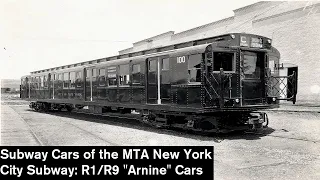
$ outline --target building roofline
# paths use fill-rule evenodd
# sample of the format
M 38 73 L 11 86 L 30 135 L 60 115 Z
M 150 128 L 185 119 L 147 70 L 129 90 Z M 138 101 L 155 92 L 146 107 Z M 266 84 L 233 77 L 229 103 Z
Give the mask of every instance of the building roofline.
M 158 38 L 162 36 L 169 35 L 173 35 L 174 33 L 174 31 L 169 31 L 161 34 L 159 34 L 155 36 L 144 39 L 133 43 L 133 45 L 139 44 L 139 43 L 154 39 Z
M 212 22 L 208 23 L 204 25 L 203 25 L 190 29 L 174 34 L 173 36 L 177 36 L 190 32 L 200 29 L 202 29 L 212 25 L 214 25 L 234 19 L 234 16 L 232 16 L 222 19 Z
M 270 2 L 271 1 L 260 1 L 255 3 L 254 3 L 246 6 L 235 9 L 232 11 L 235 13 L 246 9 L 249 8 L 262 4 Z

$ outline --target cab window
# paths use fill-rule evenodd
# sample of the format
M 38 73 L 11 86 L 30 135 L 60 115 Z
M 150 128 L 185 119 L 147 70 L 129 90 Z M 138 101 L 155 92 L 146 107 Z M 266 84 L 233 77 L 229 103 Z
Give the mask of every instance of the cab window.
M 235 62 L 234 57 L 234 53 L 226 52 L 214 52 L 213 67 L 213 71 L 220 72 L 221 67 L 223 70 L 224 71 L 234 71 L 235 67 L 234 69 Z
M 199 54 L 195 55 L 190 55 L 188 58 L 188 71 L 189 79 L 189 83 L 194 83 L 201 82 L 201 60 L 202 56 Z

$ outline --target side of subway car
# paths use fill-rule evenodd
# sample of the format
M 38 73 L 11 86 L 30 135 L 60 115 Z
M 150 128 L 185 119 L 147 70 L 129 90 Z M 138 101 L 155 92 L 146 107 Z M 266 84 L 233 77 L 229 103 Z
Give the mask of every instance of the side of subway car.
M 262 109 L 274 108 L 279 106 L 279 85 L 274 77 L 280 76 L 276 68 L 272 71 L 273 66 L 279 64 L 280 54 L 271 44 L 270 39 L 257 35 L 236 33 L 167 47 L 161 51 L 156 49 L 133 56 L 122 57 L 101 62 L 80 64 L 76 66 L 55 68 L 48 71 L 41 71 L 21 78 L 21 98 L 31 101 L 30 107 L 38 111 L 59 110 L 66 109 L 70 111 L 74 109 L 81 109 L 87 106 L 91 112 L 98 114 L 112 113 L 129 114 L 133 111 L 139 112 L 143 122 L 162 127 L 177 127 L 196 131 L 217 132 L 244 129 L 261 128 L 268 120 L 266 114 L 257 110 Z M 243 45 L 246 43 L 254 44 L 254 47 Z

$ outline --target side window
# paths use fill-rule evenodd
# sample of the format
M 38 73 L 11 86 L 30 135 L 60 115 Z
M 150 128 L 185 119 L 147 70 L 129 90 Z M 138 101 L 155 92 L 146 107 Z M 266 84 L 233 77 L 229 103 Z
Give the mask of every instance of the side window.
M 140 84 L 140 73 L 141 69 L 140 68 L 140 64 L 133 64 L 132 67 L 132 83 L 135 84 Z
M 37 78 L 37 89 L 40 89 L 41 85 L 41 80 L 39 75 Z
M 111 67 L 108 67 L 107 69 L 108 85 L 109 86 L 117 86 L 117 70 L 115 66 Z
M 153 72 L 157 70 L 157 60 L 152 60 L 150 61 L 149 62 L 149 66 L 148 64 L 149 68 L 149 72 Z
M 99 69 L 99 77 L 98 82 L 99 80 L 99 86 L 106 86 L 106 78 L 105 73 L 106 75 L 104 67 L 103 69 Z
M 83 72 L 79 71 L 77 72 L 76 73 L 76 80 L 75 81 L 76 87 L 82 87 L 82 81 L 83 81 L 82 77 L 82 73 Z
M 69 88 L 69 73 L 67 72 L 63 74 L 63 88 Z
M 63 81 L 63 77 L 62 74 L 58 74 L 58 88 L 62 88 Z
M 234 71 L 234 64 L 235 66 L 234 57 L 234 53 L 218 52 L 214 52 L 213 67 L 213 71 L 215 71 L 220 72 L 220 68 L 223 68 L 223 71 Z
M 91 71 L 92 75 L 91 73 L 92 77 L 92 81 L 93 83 L 96 82 L 97 76 L 97 72 L 96 68 L 93 68 Z
M 91 70 L 90 69 L 86 69 L 85 80 L 85 85 L 86 87 L 90 87 L 91 86 L 90 81 L 90 77 L 92 74 L 91 75 Z
M 43 84 L 44 88 L 47 88 L 48 86 L 48 76 L 46 74 L 43 78 Z
M 40 76 L 40 88 L 43 88 L 44 86 L 44 76 Z
M 34 88 L 37 89 L 38 89 L 38 77 L 34 77 Z
M 165 58 L 161 60 L 162 70 L 169 70 L 169 58 Z
M 269 69 L 270 69 L 272 74 L 278 73 L 278 68 L 275 66 L 277 65 L 279 61 L 277 57 L 273 56 L 269 56 L 269 62 L 268 66 L 269 64 Z
M 70 72 L 70 88 L 75 88 L 75 83 L 76 77 L 75 76 L 75 72 Z
M 129 73 L 129 64 L 124 64 L 126 65 L 120 65 L 119 68 L 119 85 L 121 86 L 125 85 L 129 85 L 130 78 Z
M 194 83 L 201 82 L 201 62 L 202 58 L 201 54 L 196 54 L 198 55 L 190 55 L 188 58 L 188 69 L 189 79 L 189 83 Z

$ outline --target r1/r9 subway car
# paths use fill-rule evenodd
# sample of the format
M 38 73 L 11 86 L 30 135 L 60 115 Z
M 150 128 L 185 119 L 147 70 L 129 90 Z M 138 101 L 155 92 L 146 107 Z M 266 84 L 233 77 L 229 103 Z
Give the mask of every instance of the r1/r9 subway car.
M 218 132 L 243 129 L 262 128 L 264 123 L 268 123 L 267 115 L 259 110 L 279 107 L 279 100 L 296 101 L 297 87 L 297 70 L 286 76 L 279 76 L 280 53 L 272 44 L 272 39 L 254 34 L 232 33 L 204 39 L 200 39 L 183 43 L 137 52 L 69 65 L 42 70 L 33 72 L 29 75 L 22 77 L 21 82 L 21 98 L 31 101 L 30 107 L 38 111 L 60 110 L 65 109 L 69 110 L 78 109 L 88 106 L 91 111 L 98 114 L 117 113 L 121 114 L 135 111 L 140 113 L 143 122 L 162 127 L 175 127 L 204 132 Z M 281 96 L 283 83 L 288 93 L 285 97 Z

